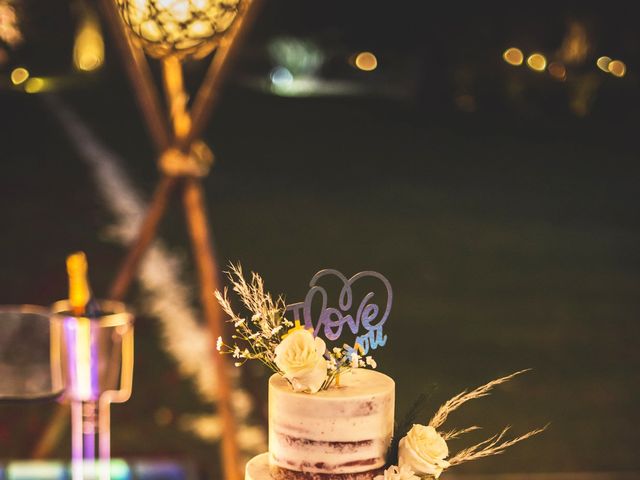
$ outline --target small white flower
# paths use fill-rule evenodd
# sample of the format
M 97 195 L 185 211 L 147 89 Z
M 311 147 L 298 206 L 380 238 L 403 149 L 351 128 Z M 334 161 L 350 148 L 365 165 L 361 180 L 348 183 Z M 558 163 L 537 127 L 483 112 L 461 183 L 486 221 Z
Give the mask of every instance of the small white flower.
M 252 322 L 257 323 L 260 321 L 261 315 L 259 313 L 255 313 L 252 317 L 251 320 Z
M 279 325 L 275 327 L 271 330 L 271 335 L 274 335 L 278 333 L 283 327 L 283 325 Z
M 245 349 L 242 353 L 242 357 L 244 358 L 248 358 L 250 354 L 249 350 L 246 347 Z
M 282 322 L 285 327 L 293 327 L 294 325 L 294 323 L 289 320 L 285 318 L 284 318 Z
M 360 357 L 356 351 L 352 351 L 350 355 L 351 367 L 351 368 L 355 369 L 358 368 L 359 364 Z
M 242 366 L 243 363 L 241 362 L 235 362 L 234 365 L 235 367 L 239 367 Z
M 236 328 L 245 323 L 246 320 L 243 318 L 239 318 L 235 323 L 234 321 L 234 325 Z
M 233 353 L 233 358 L 239 358 L 241 357 L 241 353 L 240 349 L 236 344 Z
M 220 351 L 223 345 L 223 341 L 221 336 L 219 336 L 216 343 L 216 348 L 219 352 Z
M 386 470 L 385 470 L 383 475 L 374 476 L 374 480 L 421 480 L 408 466 L 404 465 L 400 467 L 395 466 L 391 466 Z
M 372 356 L 367 356 L 366 359 L 366 364 L 372 368 L 375 369 L 377 368 L 377 363 L 373 358 Z

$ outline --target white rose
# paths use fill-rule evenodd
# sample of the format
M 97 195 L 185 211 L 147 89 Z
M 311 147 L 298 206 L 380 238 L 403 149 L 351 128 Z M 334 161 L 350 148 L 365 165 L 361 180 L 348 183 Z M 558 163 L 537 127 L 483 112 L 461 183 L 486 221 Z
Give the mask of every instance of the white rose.
M 388 469 L 384 471 L 384 475 L 379 475 L 373 478 L 376 480 L 420 480 L 420 476 L 419 478 L 409 467 L 405 465 L 400 467 L 394 466 L 390 466 Z
M 438 432 L 433 427 L 416 424 L 415 423 L 406 436 L 399 441 L 399 465 L 410 467 L 417 475 L 432 475 L 437 479 L 445 468 L 449 468 L 449 463 L 445 459 L 449 454 L 446 442 Z
M 292 385 L 295 391 L 300 392 L 316 393 L 320 388 L 326 379 L 328 365 L 326 360 L 323 356 L 326 350 L 325 342 L 321 338 L 315 337 L 309 330 L 301 329 L 293 331 L 286 336 L 275 349 L 275 363 Z

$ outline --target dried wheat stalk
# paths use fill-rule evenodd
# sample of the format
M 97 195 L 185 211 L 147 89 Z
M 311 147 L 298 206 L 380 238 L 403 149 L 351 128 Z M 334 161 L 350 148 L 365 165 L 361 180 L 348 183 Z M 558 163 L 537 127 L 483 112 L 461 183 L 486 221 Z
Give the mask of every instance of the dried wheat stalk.
M 448 415 L 460 407 L 465 403 L 471 400 L 487 396 L 493 388 L 510 380 L 517 376 L 530 370 L 531 369 L 525 369 L 504 377 L 492 381 L 469 392 L 466 390 L 455 396 L 443 404 L 429 422 L 429 425 L 436 429 L 442 425 L 446 420 Z
M 467 433 L 481 429 L 481 427 L 477 426 L 472 426 L 462 429 L 453 429 L 448 432 L 442 433 L 441 435 L 444 440 L 456 439 Z
M 548 425 L 545 425 L 544 427 L 533 430 L 510 440 L 506 440 L 501 442 L 510 427 L 506 427 L 499 433 L 482 442 L 462 450 L 452 457 L 449 461 L 450 466 L 458 465 L 470 461 L 489 456 L 501 454 L 508 448 L 522 441 L 541 433 L 547 429 Z

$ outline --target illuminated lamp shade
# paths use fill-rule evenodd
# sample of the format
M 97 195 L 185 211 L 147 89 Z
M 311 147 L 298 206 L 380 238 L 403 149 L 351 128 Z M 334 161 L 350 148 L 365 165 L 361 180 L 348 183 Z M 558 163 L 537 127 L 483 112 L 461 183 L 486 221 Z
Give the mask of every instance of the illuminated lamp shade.
M 152 57 L 159 58 L 174 56 L 181 58 L 202 58 L 215 48 L 222 33 L 230 27 L 237 15 L 240 0 L 116 0 L 122 18 L 129 27 L 146 52 Z

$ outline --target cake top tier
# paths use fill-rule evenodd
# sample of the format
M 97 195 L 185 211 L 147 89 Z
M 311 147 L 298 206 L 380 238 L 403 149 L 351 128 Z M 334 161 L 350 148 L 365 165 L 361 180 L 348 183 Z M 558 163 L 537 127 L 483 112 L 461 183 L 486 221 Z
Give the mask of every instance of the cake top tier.
M 395 382 L 388 376 L 379 372 L 365 369 L 355 369 L 340 375 L 340 386 L 333 386 L 327 390 L 321 391 L 313 395 L 313 397 L 330 399 L 335 398 L 343 401 L 347 399 L 355 399 L 363 397 L 368 397 L 385 392 L 394 392 Z M 290 395 L 293 397 L 309 397 L 309 394 L 304 393 L 294 392 L 290 384 L 285 378 L 278 374 L 271 375 L 269 382 L 270 389 L 277 391 L 278 395 Z

